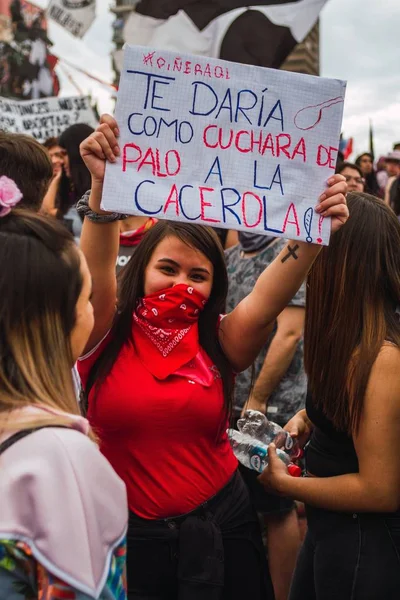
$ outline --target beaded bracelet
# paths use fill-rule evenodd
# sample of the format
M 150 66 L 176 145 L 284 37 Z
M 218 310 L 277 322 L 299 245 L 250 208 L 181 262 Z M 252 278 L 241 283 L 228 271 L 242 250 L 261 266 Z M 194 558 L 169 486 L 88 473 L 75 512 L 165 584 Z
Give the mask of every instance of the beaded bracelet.
M 109 214 L 100 214 L 93 211 L 89 206 L 90 190 L 88 190 L 77 203 L 76 208 L 79 215 L 86 217 L 90 221 L 96 223 L 109 223 L 114 222 L 118 220 L 123 220 L 129 217 L 129 215 L 113 212 Z

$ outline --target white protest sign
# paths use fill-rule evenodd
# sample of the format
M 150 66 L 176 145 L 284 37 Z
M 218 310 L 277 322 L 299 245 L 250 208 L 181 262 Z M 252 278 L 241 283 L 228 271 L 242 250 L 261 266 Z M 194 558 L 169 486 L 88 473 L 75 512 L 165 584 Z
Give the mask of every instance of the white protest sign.
M 48 16 L 76 37 L 82 38 L 91 25 L 95 18 L 96 4 L 96 0 L 51 0 L 47 12 Z
M 116 109 L 116 118 L 119 126 L 121 154 L 116 163 L 107 165 L 102 204 L 105 210 L 249 231 L 325 244 L 329 242 L 330 220 L 321 218 L 313 210 L 335 169 L 346 85 L 340 81 L 186 55 L 140 47 L 128 47 L 125 52 Z
M 40 100 L 16 101 L 0 97 L 0 129 L 10 132 L 31 135 L 41 143 L 51 137 L 57 137 L 72 124 L 79 123 L 84 123 L 96 128 L 97 121 L 88 97 L 79 96 L 64 98 L 55 97 L 45 98 Z

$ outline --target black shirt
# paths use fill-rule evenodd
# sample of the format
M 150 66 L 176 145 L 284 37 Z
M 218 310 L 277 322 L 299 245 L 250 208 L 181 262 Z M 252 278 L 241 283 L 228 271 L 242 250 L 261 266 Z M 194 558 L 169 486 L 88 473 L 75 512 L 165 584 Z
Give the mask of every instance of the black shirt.
M 358 458 L 354 446 L 353 439 L 346 432 L 336 429 L 333 424 L 322 411 L 322 409 L 314 404 L 309 392 L 306 399 L 306 411 L 308 417 L 314 425 L 314 429 L 306 450 L 306 463 L 307 471 L 315 476 L 326 477 L 359 472 Z

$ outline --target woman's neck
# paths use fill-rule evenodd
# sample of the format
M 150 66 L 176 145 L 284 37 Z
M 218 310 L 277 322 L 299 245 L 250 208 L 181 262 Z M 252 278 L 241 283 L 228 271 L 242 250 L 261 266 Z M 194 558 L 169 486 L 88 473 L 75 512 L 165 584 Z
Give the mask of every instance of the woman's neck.
M 132 216 L 128 218 L 120 221 L 120 233 L 124 233 L 137 230 L 141 227 L 148 221 L 148 217 Z

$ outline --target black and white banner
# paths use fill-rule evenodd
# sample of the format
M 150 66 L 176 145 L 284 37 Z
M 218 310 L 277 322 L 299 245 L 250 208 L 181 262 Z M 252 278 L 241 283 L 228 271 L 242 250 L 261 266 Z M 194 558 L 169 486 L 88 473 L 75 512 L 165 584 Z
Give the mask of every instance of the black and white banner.
M 48 16 L 76 37 L 82 38 L 94 21 L 96 14 L 96 0 L 51 0 L 47 10 Z
M 297 44 L 303 40 L 316 22 L 320 12 L 327 0 L 254 0 L 250 3 L 246 3 L 242 0 L 216 0 L 212 2 L 205 0 L 141 0 L 128 19 L 124 31 L 124 38 L 127 43 L 223 59 L 248 64 L 270 67 L 279 67 Z
M 41 143 L 51 137 L 57 137 L 70 126 L 77 123 L 84 123 L 93 127 L 97 127 L 97 120 L 90 103 L 90 98 L 86 96 L 78 96 L 76 97 L 52 97 L 29 101 L 17 101 L 0 97 L 0 129 L 13 133 L 21 133 L 32 136 Z

